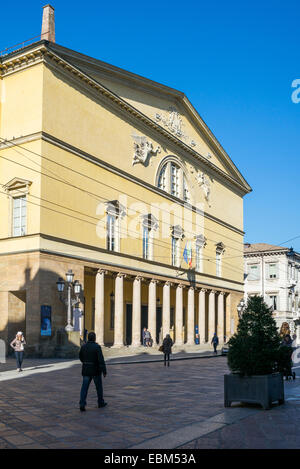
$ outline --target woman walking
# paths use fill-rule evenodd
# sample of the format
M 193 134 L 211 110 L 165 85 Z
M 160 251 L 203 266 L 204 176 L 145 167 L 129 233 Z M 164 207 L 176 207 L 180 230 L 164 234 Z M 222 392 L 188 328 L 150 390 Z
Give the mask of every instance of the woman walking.
M 26 342 L 22 332 L 20 330 L 16 335 L 15 339 L 10 343 L 10 346 L 14 349 L 17 365 L 17 371 L 20 372 L 22 371 L 22 368 L 21 368 L 23 360 L 24 354 L 24 345 L 26 345 Z
M 172 340 L 169 334 L 168 333 L 163 341 L 162 348 L 162 350 L 164 354 L 164 366 L 166 366 L 166 361 L 169 367 L 170 364 L 170 355 L 172 352 L 173 341 Z

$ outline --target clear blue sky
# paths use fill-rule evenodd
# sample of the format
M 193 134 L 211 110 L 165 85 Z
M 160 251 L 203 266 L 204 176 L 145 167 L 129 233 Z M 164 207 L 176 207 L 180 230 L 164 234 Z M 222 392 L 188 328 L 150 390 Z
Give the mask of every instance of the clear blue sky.
M 300 66 L 299 27 L 300 1 L 257 0 L 245 1 L 154 0 L 150 2 L 130 1 L 87 1 L 53 0 L 51 4 L 55 7 L 57 43 L 108 62 L 185 92 L 204 120 L 214 133 L 252 187 L 254 191 L 245 197 L 244 216 L 245 241 L 278 244 L 295 237 L 299 237 L 285 245 L 300 251 L 300 221 L 299 210 L 300 170 L 300 104 L 293 104 L 291 82 L 300 77 Z M 47 2 L 31 0 L 30 2 L 18 1 L 1 3 L 0 50 L 40 34 L 42 8 Z

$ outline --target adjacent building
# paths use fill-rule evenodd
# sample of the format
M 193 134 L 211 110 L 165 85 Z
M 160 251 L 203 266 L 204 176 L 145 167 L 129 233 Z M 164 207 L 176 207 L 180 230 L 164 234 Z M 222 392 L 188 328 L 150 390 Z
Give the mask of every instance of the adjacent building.
M 0 59 L 0 328 L 0 337 L 10 342 L 17 330 L 25 331 L 29 352 L 47 355 L 55 353 L 59 337 L 67 323 L 67 309 L 57 290 L 57 280 L 71 270 L 82 289 L 71 310 L 72 325 L 81 314 L 80 330 L 95 330 L 100 344 L 118 347 L 141 345 L 141 328 L 148 326 L 156 343 L 168 332 L 179 346 L 194 344 L 197 331 L 203 344 L 217 331 L 221 341 L 235 330 L 237 319 L 236 307 L 243 295 L 243 198 L 251 188 L 184 93 L 56 44 L 53 8 L 47 4 L 45 8 L 41 40 L 3 55 Z
M 262 243 L 247 243 L 244 247 L 245 275 L 245 294 L 246 300 L 249 296 L 258 295 L 263 296 L 266 303 L 273 308 L 273 314 L 279 329 L 281 328 L 283 322 L 288 322 L 291 333 L 297 332 L 298 341 L 300 344 L 300 328 L 298 325 L 300 317 L 300 304 L 299 300 L 300 284 L 300 254 L 289 248 Z

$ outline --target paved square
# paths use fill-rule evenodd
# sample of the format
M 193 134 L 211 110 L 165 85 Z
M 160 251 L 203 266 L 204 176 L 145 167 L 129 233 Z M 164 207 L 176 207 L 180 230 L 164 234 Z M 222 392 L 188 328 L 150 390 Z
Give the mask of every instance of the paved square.
M 227 371 L 226 357 L 214 357 L 171 362 L 170 368 L 164 367 L 162 362 L 131 364 L 108 364 L 108 377 L 103 379 L 105 400 L 110 404 L 105 408 L 98 409 L 94 383 L 90 385 L 86 413 L 80 413 L 78 405 L 81 382 L 81 365 L 75 361 L 56 361 L 65 369 L 48 368 L 50 361 L 44 360 L 45 364 L 26 377 L 26 368 L 21 377 L 1 381 L 7 370 L 0 374 L 0 448 L 169 448 L 182 447 L 187 448 L 260 447 L 268 435 L 268 447 L 280 447 L 284 444 L 300 446 L 300 440 L 297 436 L 296 425 L 300 423 L 300 401 L 290 400 L 283 406 L 275 406 L 269 411 L 264 411 L 258 406 L 247 407 L 235 404 L 231 409 L 223 409 L 223 376 Z M 294 383 L 285 383 L 292 399 L 300 398 L 298 378 Z

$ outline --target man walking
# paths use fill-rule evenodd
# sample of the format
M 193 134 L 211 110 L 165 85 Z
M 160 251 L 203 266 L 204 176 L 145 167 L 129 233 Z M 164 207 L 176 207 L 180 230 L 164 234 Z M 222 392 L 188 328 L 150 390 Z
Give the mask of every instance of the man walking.
M 93 379 L 96 387 L 98 399 L 98 408 L 104 407 L 108 404 L 103 400 L 103 391 L 101 373 L 105 378 L 107 373 L 104 358 L 102 353 L 101 346 L 96 343 L 96 335 L 93 331 L 88 334 L 88 342 L 81 347 L 79 354 L 79 358 L 82 363 L 82 373 L 83 379 L 80 397 L 80 411 L 85 411 L 86 399 L 90 383 Z
M 219 343 L 219 340 L 217 335 L 216 332 L 215 332 L 211 342 L 212 346 L 213 344 L 214 349 L 214 353 L 217 354 L 217 347 Z

